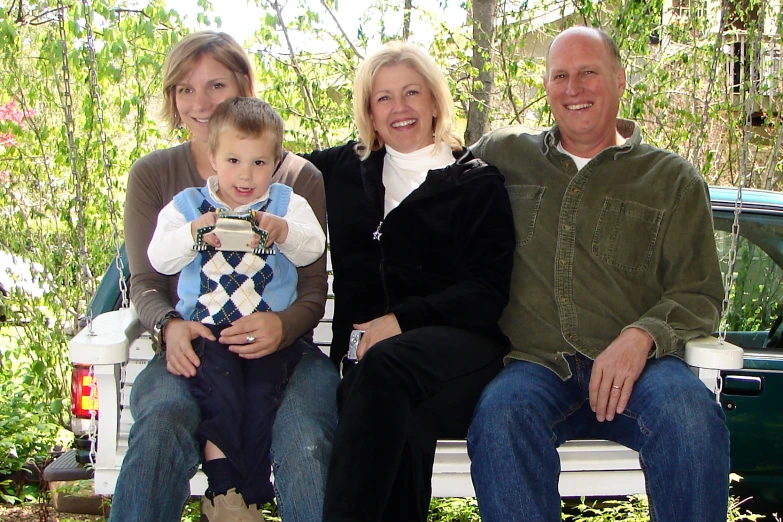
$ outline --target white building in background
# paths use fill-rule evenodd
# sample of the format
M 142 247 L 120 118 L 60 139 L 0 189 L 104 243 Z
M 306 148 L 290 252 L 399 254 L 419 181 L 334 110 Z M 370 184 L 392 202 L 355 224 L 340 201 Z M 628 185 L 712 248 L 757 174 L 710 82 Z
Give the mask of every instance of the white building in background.
M 662 27 L 669 27 L 675 25 L 686 26 L 693 15 L 708 22 L 708 32 L 716 36 L 723 17 L 723 51 L 729 59 L 726 66 L 727 83 L 736 102 L 741 103 L 750 96 L 754 105 L 754 113 L 761 117 L 770 110 L 778 114 L 778 99 L 783 91 L 783 79 L 781 75 L 781 34 L 783 30 L 783 20 L 780 0 L 769 0 L 758 2 L 747 0 L 664 0 Z M 747 17 L 740 16 L 742 12 L 747 13 Z

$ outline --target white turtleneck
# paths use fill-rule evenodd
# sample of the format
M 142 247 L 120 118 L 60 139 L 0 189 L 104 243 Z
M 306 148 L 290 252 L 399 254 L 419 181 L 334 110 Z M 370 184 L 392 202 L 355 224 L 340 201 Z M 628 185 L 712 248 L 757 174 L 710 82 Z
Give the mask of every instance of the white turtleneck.
M 446 167 L 455 161 L 450 147 L 446 144 L 442 143 L 439 150 L 435 152 L 435 143 L 411 153 L 403 153 L 393 150 L 387 143 L 382 176 L 385 193 L 384 217 L 414 190 L 423 183 L 429 170 Z

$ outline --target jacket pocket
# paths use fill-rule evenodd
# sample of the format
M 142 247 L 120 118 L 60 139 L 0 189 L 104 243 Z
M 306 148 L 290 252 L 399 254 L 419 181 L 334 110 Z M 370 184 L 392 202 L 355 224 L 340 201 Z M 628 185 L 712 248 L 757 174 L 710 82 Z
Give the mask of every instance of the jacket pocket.
M 518 247 L 526 244 L 532 239 L 534 232 L 537 217 L 545 187 L 530 185 L 508 185 L 506 188 L 508 193 L 513 215 L 516 237 L 516 244 Z
M 610 265 L 628 271 L 643 271 L 647 269 L 653 254 L 664 211 L 653 208 L 635 202 L 606 197 L 596 228 L 592 244 L 593 254 Z

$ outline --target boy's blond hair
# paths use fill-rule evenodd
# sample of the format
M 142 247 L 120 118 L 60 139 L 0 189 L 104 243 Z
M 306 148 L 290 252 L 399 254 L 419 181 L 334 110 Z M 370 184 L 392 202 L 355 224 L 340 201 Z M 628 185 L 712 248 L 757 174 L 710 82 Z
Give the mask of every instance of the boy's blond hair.
M 282 155 L 282 144 L 284 132 L 284 124 L 280 115 L 267 103 L 257 98 L 245 97 L 232 97 L 218 105 L 209 119 L 208 134 L 208 143 L 209 151 L 214 155 L 218 147 L 220 134 L 228 127 L 249 138 L 259 138 L 266 133 L 272 133 L 274 139 L 275 161 L 279 160 Z

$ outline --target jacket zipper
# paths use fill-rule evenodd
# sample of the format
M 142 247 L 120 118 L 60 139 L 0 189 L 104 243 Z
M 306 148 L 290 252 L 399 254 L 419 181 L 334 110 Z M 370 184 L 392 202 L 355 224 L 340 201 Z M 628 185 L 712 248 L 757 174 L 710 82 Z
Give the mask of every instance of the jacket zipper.
M 384 250 L 381 241 L 382 231 L 381 231 L 384 221 L 381 219 L 376 229 L 372 234 L 373 240 L 377 241 L 380 251 L 380 264 L 379 268 L 384 294 L 385 305 L 384 309 L 387 314 L 390 307 L 390 300 L 385 277 L 384 263 L 385 259 Z

